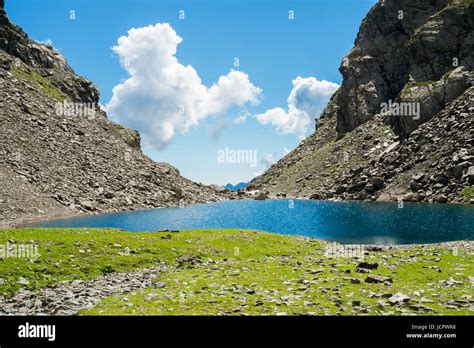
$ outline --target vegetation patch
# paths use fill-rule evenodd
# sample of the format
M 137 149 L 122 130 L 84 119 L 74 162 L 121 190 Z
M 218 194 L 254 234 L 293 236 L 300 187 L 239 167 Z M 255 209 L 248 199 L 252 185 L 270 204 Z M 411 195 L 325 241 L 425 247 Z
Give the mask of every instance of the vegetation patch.
M 366 270 L 362 273 L 356 272 L 357 261 L 345 258 L 325 258 L 323 245 L 315 241 L 299 239 L 295 244 L 272 245 L 279 249 L 265 248 L 263 253 L 232 255 L 224 260 L 214 258 L 197 265 L 168 271 L 158 279 L 166 286 L 141 290 L 134 293 L 109 297 L 92 309 L 84 310 L 81 314 L 106 315 L 321 315 L 392 315 L 425 314 L 472 315 L 472 279 L 468 278 L 472 271 L 472 256 L 453 254 L 452 250 L 433 248 L 422 252 L 415 250 L 392 252 L 376 252 L 367 259 L 369 263 L 378 265 L 377 269 Z M 391 279 L 383 283 L 372 283 L 365 280 L 370 276 L 379 279 Z M 397 302 L 397 297 L 404 298 L 403 302 Z
M 69 97 L 59 89 L 52 85 L 51 81 L 37 73 L 35 70 L 28 67 L 26 67 L 26 71 L 19 67 L 13 65 L 11 71 L 14 76 L 18 79 L 23 80 L 29 85 L 37 89 L 46 95 L 60 102 L 62 102 L 69 99 Z
M 301 314 L 310 315 L 388 315 L 427 314 L 472 315 L 474 309 L 472 296 L 473 250 L 450 246 L 431 245 L 382 251 L 370 250 L 365 252 L 365 267 L 358 259 L 326 255 L 329 243 L 305 237 L 282 235 L 250 230 L 232 230 L 220 229 L 132 233 L 113 229 L 8 229 L 0 230 L 0 245 L 36 244 L 40 255 L 30 259 L 5 257 L 1 259 L 0 292 L 8 298 L 22 289 L 34 290 L 63 281 L 86 280 L 117 272 L 142 269 L 165 263 L 168 267 L 156 280 L 161 286 L 106 298 L 93 308 L 83 310 L 80 314 L 107 315 L 297 315 Z
M 474 198 L 474 189 L 471 185 L 470 187 L 466 187 L 461 193 L 461 196 L 468 199 L 473 198 Z

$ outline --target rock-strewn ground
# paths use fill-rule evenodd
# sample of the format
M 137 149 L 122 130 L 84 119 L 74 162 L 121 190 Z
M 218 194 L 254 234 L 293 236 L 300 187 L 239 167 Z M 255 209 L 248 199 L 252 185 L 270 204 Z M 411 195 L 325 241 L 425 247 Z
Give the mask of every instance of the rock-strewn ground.
M 303 197 L 317 199 L 335 198 L 340 199 L 420 201 L 434 203 L 459 202 L 470 203 L 473 199 L 472 184 L 474 180 L 473 166 L 474 158 L 474 87 L 471 87 L 445 109 L 433 118 L 420 126 L 407 139 L 399 139 L 390 127 L 385 124 L 381 116 L 377 116 L 340 137 L 334 131 L 334 119 L 324 120 L 317 131 L 301 143 L 298 148 L 268 170 L 266 174 L 253 180 L 248 189 L 258 189 L 269 192 L 269 196 Z
M 140 136 L 136 131 L 125 128 L 107 119 L 107 115 L 98 106 L 99 92 L 92 82 L 75 74 L 63 57 L 50 46 L 37 43 L 30 39 L 22 30 L 11 23 L 4 12 L 2 0 L 0 10 L 0 226 L 13 225 L 39 219 L 67 216 L 78 214 L 172 206 L 218 200 L 224 198 L 219 190 L 193 182 L 182 177 L 177 169 L 168 164 L 154 162 L 142 153 L 140 147 Z M 73 112 L 63 112 L 60 107 L 64 102 L 78 106 Z
M 401 200 L 442 203 L 449 202 L 474 203 L 474 91 L 472 86 L 474 82 L 474 1 L 444 0 L 437 1 L 418 0 L 414 1 L 379 1 L 369 12 L 362 24 L 354 47 L 343 60 L 340 69 L 343 76 L 342 85 L 334 95 L 319 119 L 316 131 L 302 142 L 297 148 L 274 165 L 265 173 L 251 182 L 247 189 L 268 192 L 268 196 L 277 196 L 374 200 Z M 383 111 L 383 103 L 401 103 L 419 108 L 419 114 L 409 113 L 390 115 Z
M 156 278 L 165 267 L 153 267 L 130 272 L 114 273 L 104 275 L 90 281 L 86 282 L 82 280 L 75 280 L 70 283 L 61 283 L 36 291 L 23 290 L 17 293 L 14 297 L 6 299 L 0 299 L 0 315 L 73 315 L 82 310 L 91 308 L 100 301 L 110 296 L 120 294 L 124 294 L 144 288 L 156 287 L 160 287 L 163 283 L 156 282 Z
M 57 314 L 174 315 L 413 315 L 419 314 L 438 315 L 472 315 L 474 310 L 473 285 L 474 241 L 464 241 L 419 245 L 364 245 L 342 246 L 309 238 L 245 230 L 209 230 L 132 233 L 110 229 L 9 229 L 0 231 L 0 244 L 10 243 L 11 248 L 27 243 L 36 243 L 40 255 L 29 259 L 8 257 L 3 259 L 0 277 L 0 314 Z

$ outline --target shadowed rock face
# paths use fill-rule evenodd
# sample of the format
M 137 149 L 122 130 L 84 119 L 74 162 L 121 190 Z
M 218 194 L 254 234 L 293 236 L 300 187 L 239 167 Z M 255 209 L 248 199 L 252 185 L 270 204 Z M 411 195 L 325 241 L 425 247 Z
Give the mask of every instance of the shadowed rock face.
M 468 202 L 474 199 L 466 190 L 470 184 L 468 177 L 469 168 L 473 168 L 474 108 L 474 1 L 468 0 L 407 0 L 393 1 L 385 0 L 374 5 L 362 22 L 354 47 L 342 61 L 340 68 L 343 78 L 342 85 L 333 96 L 319 119 L 317 129 L 294 150 L 274 165 L 265 173 L 251 182 L 247 189 L 260 189 L 279 196 L 376 200 L 401 199 L 430 202 Z M 409 111 L 396 114 L 392 108 L 387 113 L 383 106 L 387 104 L 399 105 L 401 110 Z M 426 176 L 421 182 L 412 182 L 421 172 Z
M 217 189 L 192 182 L 182 177 L 177 169 L 168 164 L 154 162 L 142 153 L 140 147 L 140 135 L 134 130 L 123 127 L 109 120 L 105 112 L 98 107 L 99 92 L 92 82 L 75 74 L 61 55 L 50 46 L 34 42 L 18 27 L 12 24 L 3 10 L 4 1 L 0 1 L 0 20 L 0 227 L 32 219 L 71 215 L 83 212 L 92 213 L 168 206 L 218 200 L 223 197 Z M 85 106 L 66 113 L 63 108 L 67 105 Z
M 470 71 L 474 65 L 474 8 L 463 1 L 438 0 L 392 1 L 387 0 L 377 4 L 372 8 L 363 22 L 353 48 L 341 63 L 340 70 L 344 79 L 339 92 L 333 101 L 338 107 L 336 112 L 338 133 L 347 133 L 379 113 L 381 103 L 396 99 L 409 83 L 414 86 L 439 80 L 455 68 L 461 66 Z M 444 79 L 444 83 L 450 82 L 463 88 L 447 86 L 442 88 L 454 90 L 449 101 L 441 100 L 439 96 L 429 103 L 438 102 L 439 107 L 435 108 L 431 105 L 426 106 L 424 116 L 417 124 L 424 122 L 435 114 L 467 88 L 469 77 L 464 75 L 462 79 Z M 414 130 L 416 126 L 406 123 L 400 117 L 390 121 L 403 136 Z

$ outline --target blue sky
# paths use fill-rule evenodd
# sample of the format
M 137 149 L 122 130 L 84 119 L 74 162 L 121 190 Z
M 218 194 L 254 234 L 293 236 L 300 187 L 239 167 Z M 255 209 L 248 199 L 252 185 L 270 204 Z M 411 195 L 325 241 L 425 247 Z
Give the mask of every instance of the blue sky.
M 312 99 L 326 100 L 335 87 L 328 83 L 341 84 L 341 77 L 338 68 L 343 57 L 353 45 L 360 24 L 375 0 L 230 1 L 190 0 L 186 1 L 118 0 L 6 0 L 6 9 L 13 22 L 21 27 L 34 39 L 40 41 L 51 40 L 55 48 L 59 50 L 75 71 L 93 81 L 101 91 L 101 104 L 110 106 L 109 117 L 141 131 L 144 135 L 146 146 L 143 151 L 155 160 L 168 162 L 177 167 L 184 176 L 199 182 L 221 184 L 246 181 L 266 168 L 265 163 L 281 158 L 286 150 L 295 148 L 303 136 L 308 135 L 314 130 L 314 123 L 309 124 L 302 122 L 318 115 L 321 105 L 310 104 Z M 185 124 L 187 114 L 183 116 L 183 122 L 173 122 L 171 112 L 156 115 L 161 106 L 165 109 L 174 99 L 187 101 L 191 96 L 188 90 L 177 91 L 178 95 L 160 95 L 162 90 L 176 90 L 173 79 L 176 71 L 182 71 L 181 77 L 200 76 L 196 88 L 203 93 L 189 103 L 200 119 Z M 250 150 L 258 156 L 256 166 L 246 163 L 220 163 L 218 157 L 219 151 L 226 150 Z M 126 82 L 131 76 L 124 65 L 124 60 L 141 54 L 145 56 L 131 62 L 133 71 L 139 70 L 133 81 Z M 164 46 L 172 49 L 176 47 L 176 57 L 159 57 Z M 220 77 L 228 78 L 230 84 L 244 87 L 227 89 L 218 83 Z M 170 37 L 170 33 L 183 39 L 178 45 L 160 41 Z M 175 132 L 168 140 L 158 139 L 171 128 Z M 150 47 L 142 47 L 141 37 L 151 38 Z M 115 103 L 108 104 L 114 97 L 113 88 L 121 84 L 121 93 L 115 92 Z M 163 67 L 173 72 L 170 77 L 162 78 Z M 143 29 L 134 37 L 128 31 L 132 28 Z M 134 82 L 142 84 L 139 90 L 131 88 Z M 121 44 L 116 43 L 121 36 L 129 39 Z M 179 19 L 180 10 L 184 10 L 185 19 Z M 160 127 L 169 121 L 171 125 L 164 130 Z M 194 72 L 183 71 L 189 64 Z M 71 10 L 75 11 L 75 20 L 70 19 Z M 294 19 L 288 19 L 290 9 L 294 14 Z M 219 138 L 212 130 L 221 129 Z M 299 75 L 301 79 L 295 84 L 291 84 Z M 142 98 L 137 98 L 137 93 L 147 94 Z M 239 66 L 234 65 L 236 56 L 239 60 Z M 293 99 L 287 101 L 294 88 Z M 170 27 L 163 27 L 162 23 L 169 23 Z M 298 123 L 286 122 L 292 118 Z M 114 53 L 113 46 L 120 47 Z M 230 73 L 232 69 L 240 75 Z M 215 90 L 210 87 L 217 83 Z

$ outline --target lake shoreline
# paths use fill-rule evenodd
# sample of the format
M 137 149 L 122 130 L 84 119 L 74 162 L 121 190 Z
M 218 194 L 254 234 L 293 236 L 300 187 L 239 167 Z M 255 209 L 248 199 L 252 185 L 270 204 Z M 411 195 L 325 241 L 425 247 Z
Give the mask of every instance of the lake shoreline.
M 24 227 L 29 224 L 53 220 L 64 219 L 82 216 L 90 216 L 121 212 L 134 212 L 168 208 L 179 207 L 179 205 L 171 205 L 169 206 L 131 209 L 118 211 L 110 210 L 106 210 L 98 212 L 76 211 L 66 211 L 58 213 L 23 216 L 11 221 L 4 225 L 0 224 L 0 228 L 11 228 Z M 264 200 L 292 200 L 315 201 L 342 202 L 361 202 L 377 204 L 392 203 L 396 203 L 398 202 L 389 200 L 383 201 L 361 200 L 327 199 L 313 199 L 306 197 L 298 197 L 269 197 Z M 404 204 L 437 205 L 451 205 L 470 206 L 473 204 L 462 202 L 433 203 L 421 202 L 404 202 Z M 222 199 L 222 200 L 199 203 L 193 203 L 196 204 L 211 204 L 226 201 L 249 200 L 257 200 L 252 196 L 246 196 L 241 198 Z
M 153 208 L 106 212 L 95 214 L 90 213 L 45 215 L 32 219 L 20 221 L 16 225 L 2 227 L 32 228 L 36 227 L 53 228 L 82 228 L 117 228 L 133 232 L 211 228 L 231 228 L 254 229 L 289 235 L 301 235 L 323 240 L 333 240 L 342 244 L 379 245 L 398 245 L 427 244 L 463 240 L 472 240 L 472 236 L 467 232 L 472 224 L 469 205 L 463 204 L 459 211 L 451 205 L 444 208 L 440 204 L 406 203 L 407 210 L 398 210 L 395 202 L 367 202 L 340 200 L 321 200 L 289 198 L 268 199 L 264 201 L 242 197 L 242 198 L 203 203 L 189 204 L 184 211 L 177 211 L 175 206 L 169 209 Z M 425 216 L 425 212 L 439 217 L 440 223 L 432 224 L 435 217 L 431 217 L 427 226 L 434 237 L 423 237 L 426 232 L 415 237 L 418 230 L 417 216 Z M 347 225 L 347 216 L 355 216 L 360 217 L 362 223 L 353 227 Z M 402 224 L 408 233 L 398 227 L 391 227 Z M 258 220 L 262 216 L 266 216 L 264 224 Z M 295 212 L 287 209 L 297 206 Z M 195 220 L 197 215 L 204 218 Z M 298 220 L 294 220 L 293 216 L 299 216 Z M 411 221 L 404 225 L 402 221 Z M 241 214 L 233 213 L 241 210 Z M 456 218 L 449 217 L 455 214 Z M 287 224 L 281 221 L 292 222 Z
M 258 200 L 249 199 L 225 200 L 211 203 L 202 203 L 164 209 L 146 209 L 90 215 L 73 216 L 72 218 L 50 220 L 19 226 L 26 227 L 66 228 L 74 227 L 103 228 L 119 228 L 133 232 L 148 231 L 197 229 L 208 228 L 236 228 L 260 230 L 289 235 L 300 235 L 347 244 L 419 244 L 459 240 L 474 240 L 474 223 L 472 206 L 462 205 L 430 205 L 419 203 L 407 203 L 402 206 L 391 202 L 371 202 L 299 199 L 280 199 Z
M 91 216 L 121 212 L 130 212 L 145 211 L 157 209 L 179 207 L 179 205 L 173 204 L 168 206 L 135 208 L 133 207 L 126 210 L 103 210 L 95 212 L 89 211 L 74 210 L 64 207 L 64 210 L 62 210 L 48 214 L 47 212 L 43 213 L 39 213 L 36 215 L 31 215 L 21 216 L 12 220 L 8 220 L 0 223 L 0 228 L 18 228 L 25 227 L 30 224 L 54 220 L 66 219 L 71 218 L 85 216 Z M 220 200 L 198 203 L 192 203 L 195 204 L 210 204 L 225 201 L 232 199 L 222 199 Z

